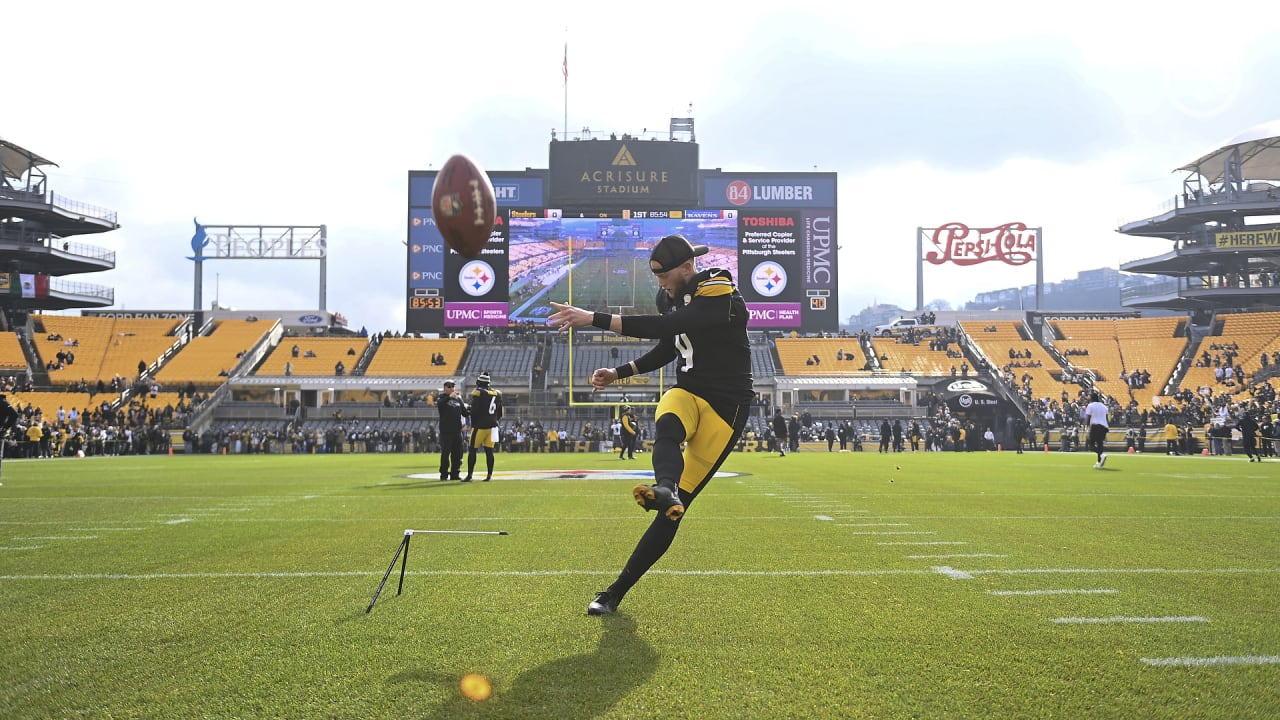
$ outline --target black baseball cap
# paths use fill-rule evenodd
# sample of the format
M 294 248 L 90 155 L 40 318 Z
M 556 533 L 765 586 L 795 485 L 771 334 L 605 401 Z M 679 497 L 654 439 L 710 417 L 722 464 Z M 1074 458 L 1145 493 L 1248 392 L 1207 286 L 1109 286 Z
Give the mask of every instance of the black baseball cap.
M 699 256 L 709 253 L 709 248 L 704 245 L 693 245 L 684 236 L 676 234 L 663 237 L 654 247 L 650 256 L 651 269 L 655 273 L 662 273 L 671 271 L 685 262 Z M 659 267 L 653 268 L 652 263 L 657 263 Z
M 451 388 L 455 386 L 455 382 L 451 380 L 450 380 L 443 382 L 443 386 L 446 388 Z

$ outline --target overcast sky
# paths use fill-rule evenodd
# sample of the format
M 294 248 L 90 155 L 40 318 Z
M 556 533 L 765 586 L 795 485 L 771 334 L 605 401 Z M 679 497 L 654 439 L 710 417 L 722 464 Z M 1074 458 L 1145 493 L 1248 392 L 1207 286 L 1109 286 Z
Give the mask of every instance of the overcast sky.
M 328 308 L 371 330 L 404 328 L 406 172 L 437 167 L 458 151 L 497 171 L 546 167 L 550 130 L 564 126 L 566 88 L 560 66 L 568 42 L 568 128 L 626 133 L 661 128 L 692 105 L 703 168 L 838 172 L 841 318 L 877 301 L 915 307 L 915 230 L 957 220 L 975 227 L 1017 221 L 1044 228 L 1045 281 L 1164 252 L 1169 245 L 1117 235 L 1120 222 L 1149 216 L 1182 189 L 1178 167 L 1253 126 L 1280 118 L 1280 17 L 1273 5 L 1242 3 L 1214 10 L 1202 3 L 881 3 L 823 2 L 645 3 L 555 2 L 289 3 L 266 0 L 207 3 L 79 2 L 8 3 L 3 14 L 7 43 L 1 136 L 59 163 L 48 171 L 54 192 L 118 211 L 121 230 L 85 240 L 117 251 L 117 269 L 82 280 L 114 287 L 118 309 L 188 309 L 192 304 L 191 217 L 210 224 L 328 225 Z M 319 266 L 315 261 L 218 261 L 205 264 L 204 299 L 239 308 L 314 309 L 319 297 Z M 1034 283 L 1034 266 L 995 268 L 928 267 L 924 298 L 960 305 L 978 292 Z

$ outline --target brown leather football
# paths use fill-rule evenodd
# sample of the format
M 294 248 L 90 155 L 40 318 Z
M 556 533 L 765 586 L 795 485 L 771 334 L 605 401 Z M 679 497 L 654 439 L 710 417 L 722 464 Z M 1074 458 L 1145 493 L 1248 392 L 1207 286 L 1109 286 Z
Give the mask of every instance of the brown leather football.
M 435 178 L 432 195 L 432 209 L 437 228 L 448 246 L 467 259 L 478 257 L 489 239 L 496 218 L 496 200 L 492 184 L 486 173 L 469 157 L 459 154 L 449 158 Z

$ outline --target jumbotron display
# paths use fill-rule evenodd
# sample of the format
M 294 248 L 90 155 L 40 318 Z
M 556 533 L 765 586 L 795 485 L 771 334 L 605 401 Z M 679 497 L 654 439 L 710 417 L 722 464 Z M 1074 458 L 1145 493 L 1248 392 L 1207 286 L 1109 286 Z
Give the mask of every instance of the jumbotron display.
M 480 256 L 469 261 L 446 247 L 433 224 L 430 203 L 434 172 L 412 171 L 409 178 L 408 260 L 406 332 L 441 334 L 546 322 L 550 301 L 568 301 L 580 307 L 623 314 L 652 314 L 658 286 L 648 266 L 648 255 L 661 236 L 678 233 L 711 250 L 697 261 L 700 268 L 719 266 L 731 271 L 751 311 L 750 328 L 808 332 L 838 330 L 835 175 L 831 173 L 699 173 L 700 207 L 604 207 L 598 206 L 548 207 L 544 200 L 548 171 L 519 172 L 489 172 L 500 207 L 491 239 Z

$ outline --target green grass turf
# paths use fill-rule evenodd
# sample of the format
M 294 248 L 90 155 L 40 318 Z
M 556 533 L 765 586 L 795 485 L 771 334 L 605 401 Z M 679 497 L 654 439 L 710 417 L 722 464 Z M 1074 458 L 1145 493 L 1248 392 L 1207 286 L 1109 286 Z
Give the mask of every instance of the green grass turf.
M 619 307 L 628 308 L 626 314 L 656 313 L 655 297 L 659 286 L 648 268 L 647 257 L 626 258 L 593 256 L 582 260 L 572 272 L 572 301 L 579 307 L 603 310 L 609 307 Z M 568 297 L 569 275 L 554 286 L 546 297 L 552 298 Z M 626 269 L 625 274 L 614 272 L 619 269 Z
M 587 600 L 611 581 L 651 517 L 631 503 L 631 479 L 527 479 L 460 485 L 406 477 L 435 469 L 435 456 L 179 457 L 5 461 L 0 495 L 0 717 L 703 718 L 1272 718 L 1280 714 L 1280 663 L 1153 667 L 1141 659 L 1280 656 L 1280 462 L 1116 455 L 1099 471 L 1086 454 L 801 454 L 736 455 L 693 505 L 670 552 L 630 594 L 617 617 L 585 617 Z M 411 545 L 403 596 L 394 573 L 371 615 L 363 612 L 406 529 L 509 530 L 509 537 L 416 536 Z M 648 469 L 648 456 L 630 463 L 605 455 L 500 455 L 498 469 Z M 495 695 L 482 703 L 462 697 L 458 680 L 469 672 L 490 677 Z M 1065 624 L 1055 618 L 1202 617 L 1208 622 Z M 1092 594 L 1002 595 L 996 591 L 1109 590 Z

